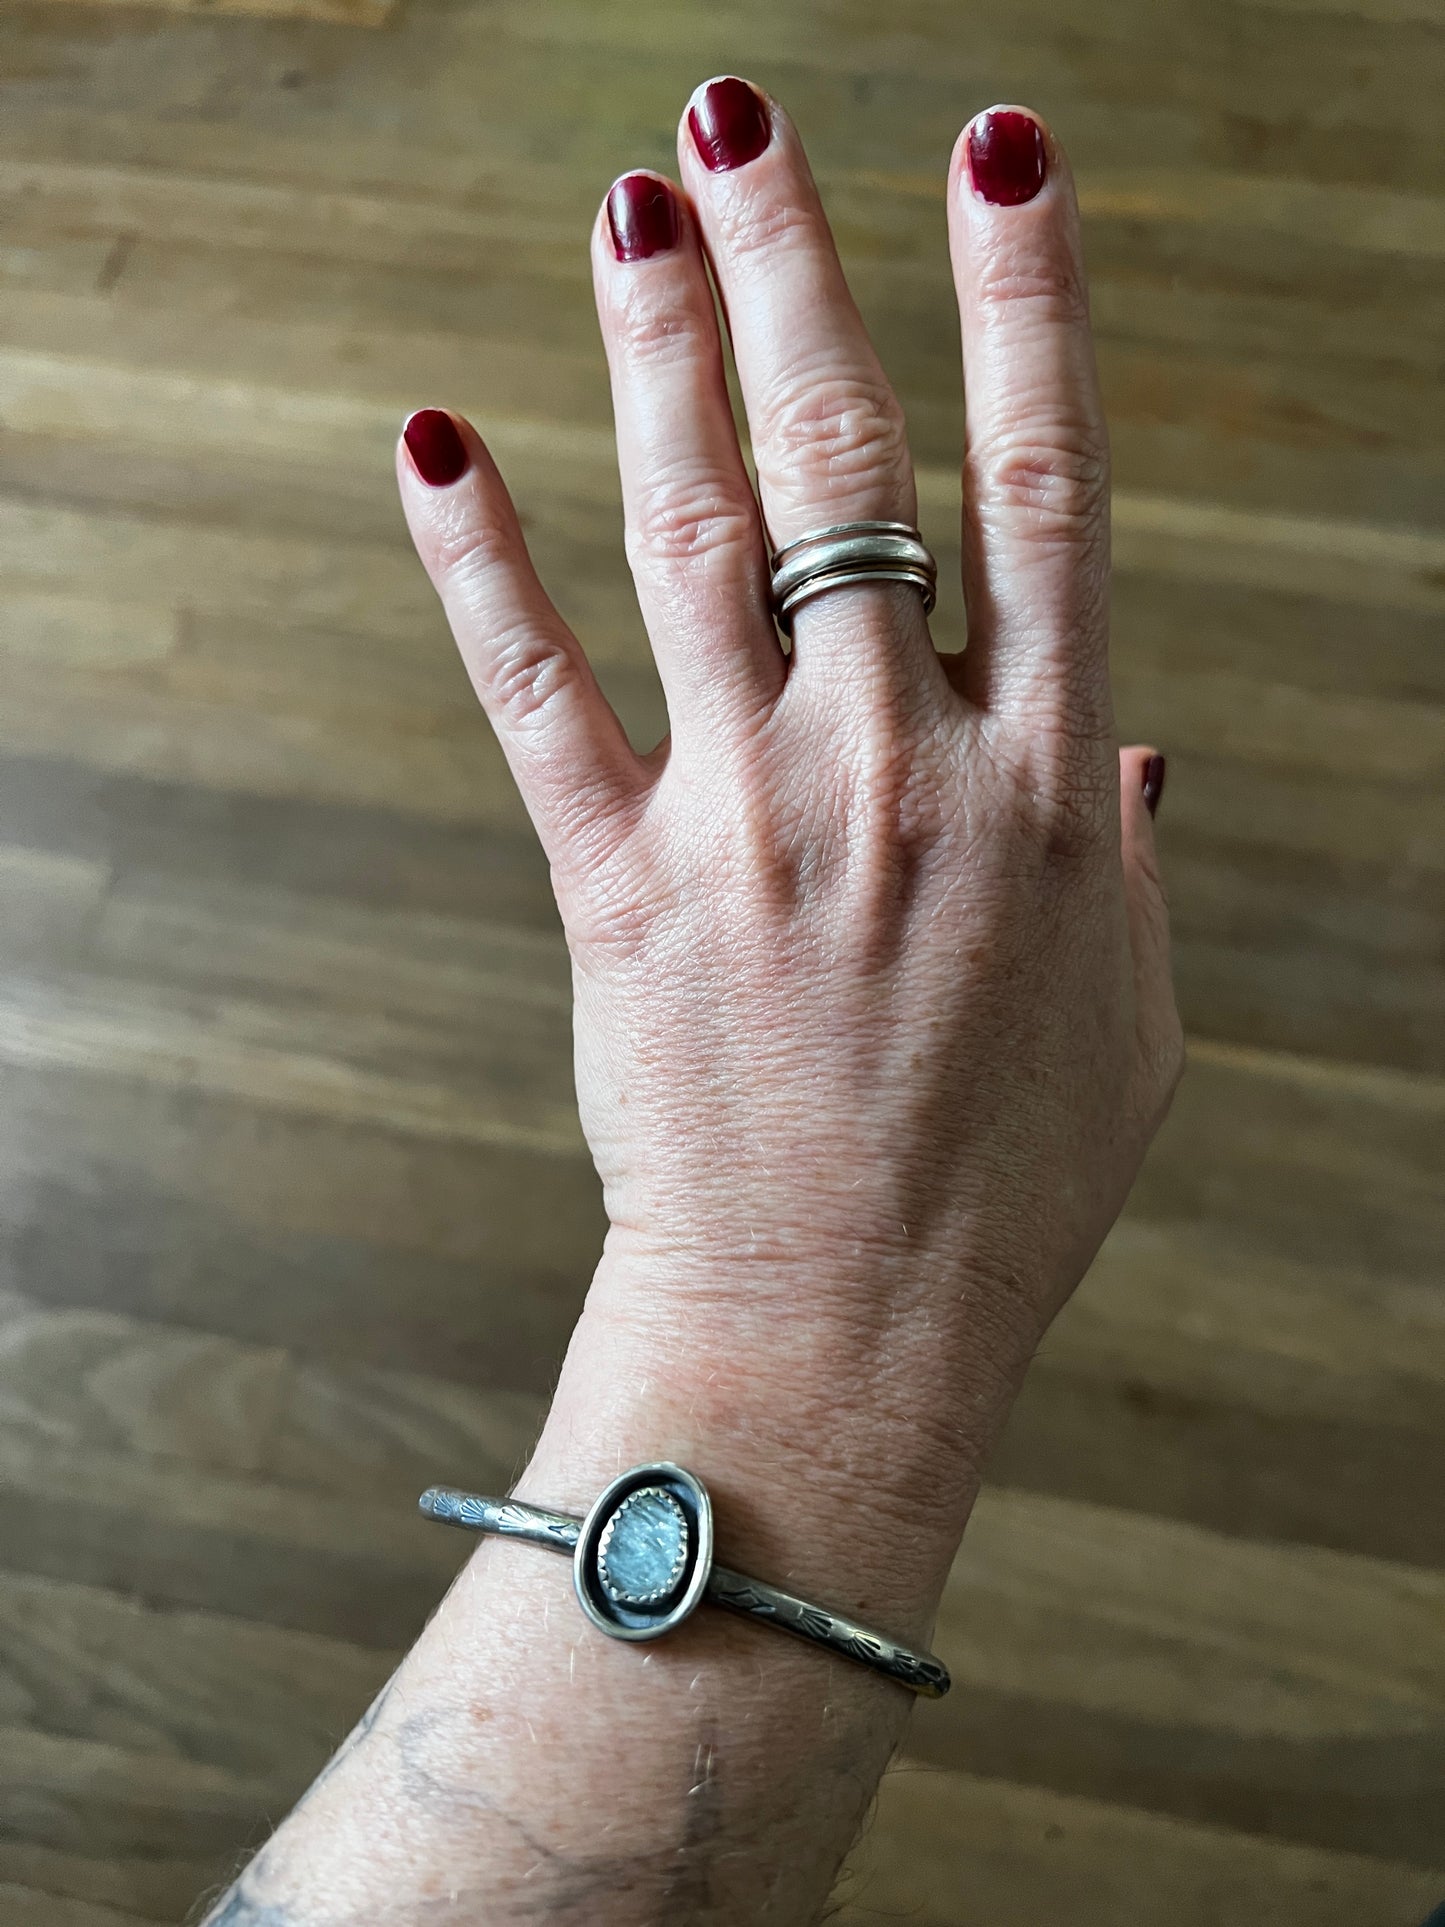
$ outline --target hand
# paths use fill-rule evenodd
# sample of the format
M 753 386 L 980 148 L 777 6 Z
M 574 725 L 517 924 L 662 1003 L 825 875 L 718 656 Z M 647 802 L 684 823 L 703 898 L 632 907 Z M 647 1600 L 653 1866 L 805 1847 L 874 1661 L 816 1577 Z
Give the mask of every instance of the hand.
M 899 1411 L 955 1437 L 959 1388 L 992 1369 L 1006 1394 L 1119 1210 L 1180 1073 L 1182 1054 L 1150 815 L 1161 759 L 1115 742 L 1108 672 L 1108 449 L 1094 366 L 1073 182 L 1059 146 L 1032 116 L 1001 109 L 979 119 L 955 151 L 947 196 L 970 418 L 962 479 L 968 650 L 940 658 L 913 588 L 879 584 L 828 592 L 799 611 L 789 658 L 768 613 L 768 549 L 839 521 L 917 517 L 903 417 L 851 301 L 797 134 L 782 109 L 736 79 L 700 92 L 679 136 L 684 193 L 645 173 L 618 182 L 592 235 L 596 297 L 612 373 L 630 563 L 670 709 L 671 739 L 647 757 L 634 754 L 572 637 L 534 576 L 506 489 L 472 428 L 430 411 L 410 424 L 398 471 L 411 529 L 549 856 L 575 969 L 578 1100 L 613 1224 L 600 1289 L 616 1307 L 721 1355 L 744 1344 L 758 1371 L 825 1345 L 839 1400 L 839 1360 L 867 1361 L 866 1396 L 888 1397 L 881 1360 L 896 1362 Z M 707 262 L 727 313 L 758 473 L 760 516 L 729 411 Z
M 902 419 L 848 296 L 799 143 L 782 111 L 736 80 L 701 89 L 680 133 L 685 200 L 651 175 L 620 181 L 593 236 L 597 295 L 612 370 L 631 561 L 674 723 L 670 743 L 638 758 L 533 573 L 502 481 L 472 429 L 434 410 L 409 422 L 399 475 L 412 530 L 550 857 L 575 968 L 579 1099 L 614 1227 L 524 1486 L 540 1504 L 580 1512 L 624 1465 L 674 1457 L 708 1479 L 726 1561 L 924 1644 L 987 1446 L 1038 1336 L 1094 1254 L 1167 1104 L 1182 1061 L 1150 822 L 1160 759 L 1115 747 L 1107 675 L 1107 456 L 1087 323 L 1074 194 L 1059 148 L 1031 116 L 996 111 L 965 130 L 948 188 L 970 410 L 963 490 L 968 652 L 940 660 L 913 589 L 876 584 L 829 593 L 799 610 L 789 659 L 768 616 L 767 546 L 729 413 L 703 253 L 711 259 L 733 332 L 767 526 L 776 545 L 837 521 L 915 517 Z M 529 1546 L 485 1541 L 357 1735 L 212 1916 L 217 1921 L 431 1917 L 444 1878 L 452 1912 L 624 1922 L 814 1921 L 901 1731 L 909 1697 L 875 1673 L 711 1609 L 644 1649 L 606 1639 L 574 1612 L 566 1567 Z

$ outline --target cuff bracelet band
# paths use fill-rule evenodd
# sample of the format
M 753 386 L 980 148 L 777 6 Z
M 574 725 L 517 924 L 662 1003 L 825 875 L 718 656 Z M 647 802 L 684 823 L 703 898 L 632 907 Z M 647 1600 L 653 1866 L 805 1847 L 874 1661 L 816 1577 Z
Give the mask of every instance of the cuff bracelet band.
M 924 1697 L 941 1698 L 951 1686 L 948 1671 L 933 1655 L 914 1651 L 832 1609 L 822 1608 L 763 1581 L 738 1574 L 714 1563 L 712 1503 L 700 1478 L 675 1463 L 659 1462 L 635 1466 L 610 1482 L 584 1517 L 435 1486 L 422 1495 L 419 1506 L 428 1517 L 468 1530 L 518 1539 L 568 1554 L 572 1558 L 574 1590 L 585 1615 L 605 1634 L 626 1641 L 654 1640 L 681 1624 L 704 1599 L 734 1612 L 783 1629 L 869 1667 Z

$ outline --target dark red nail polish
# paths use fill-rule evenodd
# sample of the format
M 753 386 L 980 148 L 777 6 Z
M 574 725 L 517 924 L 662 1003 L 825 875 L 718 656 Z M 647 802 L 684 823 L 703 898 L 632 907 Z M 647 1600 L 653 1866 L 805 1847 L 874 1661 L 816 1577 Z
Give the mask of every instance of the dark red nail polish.
M 459 479 L 469 466 L 469 457 L 463 440 L 452 418 L 443 410 L 428 408 L 413 413 L 406 422 L 403 432 L 405 442 L 416 470 L 425 483 L 435 487 L 447 486 Z
M 614 184 L 607 198 L 607 214 L 615 255 L 619 261 L 638 261 L 668 251 L 676 245 L 681 232 L 677 202 L 669 184 L 653 176 L 637 172 L 623 177 Z
M 689 112 L 689 128 L 698 153 L 709 170 L 716 173 L 736 168 L 759 156 L 769 144 L 771 130 L 765 105 L 753 88 L 741 79 L 729 77 L 711 81 Z
M 970 125 L 967 144 L 968 169 L 974 190 L 988 203 L 1005 207 L 1023 204 L 1034 198 L 1043 186 L 1047 171 L 1047 150 L 1040 124 L 1025 113 L 1005 110 L 983 113 Z
M 1145 804 L 1152 817 L 1156 813 L 1164 787 L 1166 772 L 1166 760 L 1163 755 L 1155 754 L 1148 758 L 1143 770 L 1142 787 Z

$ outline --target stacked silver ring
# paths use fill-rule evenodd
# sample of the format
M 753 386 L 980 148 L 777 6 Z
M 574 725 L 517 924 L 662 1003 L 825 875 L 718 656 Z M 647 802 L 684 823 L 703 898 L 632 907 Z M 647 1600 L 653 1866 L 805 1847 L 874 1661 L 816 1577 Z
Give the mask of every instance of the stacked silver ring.
M 777 551 L 772 558 L 771 597 L 776 621 L 785 634 L 792 635 L 792 613 L 804 603 L 829 589 L 876 581 L 899 581 L 918 588 L 923 597 L 925 614 L 931 612 L 936 600 L 937 564 L 915 527 L 897 522 L 861 521 L 829 526 L 801 538 Z

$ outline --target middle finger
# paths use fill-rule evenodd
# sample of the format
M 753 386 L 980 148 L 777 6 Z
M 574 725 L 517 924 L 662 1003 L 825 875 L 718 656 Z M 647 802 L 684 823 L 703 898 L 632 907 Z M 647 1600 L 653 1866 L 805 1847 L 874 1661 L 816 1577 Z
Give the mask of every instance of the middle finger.
M 903 416 L 848 289 L 820 199 L 796 132 L 777 104 L 742 80 L 724 77 L 700 87 L 683 119 L 679 140 L 682 174 L 704 235 L 728 321 L 749 426 L 765 522 L 775 550 L 833 524 L 864 520 L 916 522 L 916 496 Z M 814 655 L 829 669 L 869 658 L 894 681 L 901 670 L 946 684 L 914 588 L 883 582 L 832 590 L 799 608 L 794 622 L 801 667 Z

